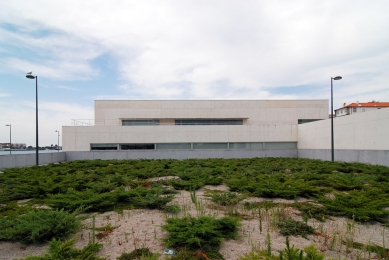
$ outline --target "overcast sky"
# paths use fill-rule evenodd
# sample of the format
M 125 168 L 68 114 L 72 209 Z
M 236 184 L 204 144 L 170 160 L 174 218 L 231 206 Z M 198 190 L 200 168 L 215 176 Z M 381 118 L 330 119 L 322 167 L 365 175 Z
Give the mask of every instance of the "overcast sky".
M 12 141 L 35 145 L 35 81 L 24 77 L 29 70 L 38 76 L 40 146 L 58 143 L 56 130 L 62 131 L 62 126 L 71 125 L 73 119 L 93 119 L 94 100 L 109 99 L 115 100 L 186 99 L 206 100 L 215 99 L 330 99 L 330 78 L 339 75 L 344 79 L 334 82 L 334 107 L 339 108 L 345 102 L 380 100 L 389 102 L 389 0 L 328 0 L 324 1 L 286 0 L 231 1 L 227 0 L 123 1 L 36 0 L 32 1 L 12 0 L 2 0 L 0 10 L 0 143 L 9 141 L 9 129 L 5 124 L 12 124 Z

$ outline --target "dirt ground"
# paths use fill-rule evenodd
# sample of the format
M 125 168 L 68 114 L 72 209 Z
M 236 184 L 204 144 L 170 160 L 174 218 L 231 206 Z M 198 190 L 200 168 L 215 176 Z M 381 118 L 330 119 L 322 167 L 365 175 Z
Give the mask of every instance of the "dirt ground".
M 170 258 L 162 253 L 165 249 L 162 239 L 166 234 L 161 228 L 167 218 L 172 216 L 161 211 L 140 209 L 142 210 L 126 210 L 121 214 L 114 212 L 108 212 L 101 214 L 95 213 L 95 227 L 100 227 L 110 224 L 116 228 L 110 233 L 100 239 L 96 238 L 96 242 L 102 243 L 103 247 L 98 254 L 112 260 L 117 259 L 123 252 L 130 252 L 137 248 L 147 247 L 152 252 L 161 254 L 160 259 Z M 389 247 L 389 231 L 378 223 L 362 225 L 349 219 L 332 217 L 323 223 L 311 218 L 307 223 L 316 229 L 316 235 L 309 235 L 307 239 L 300 237 L 290 237 L 290 244 L 301 249 L 314 243 L 328 258 L 345 259 L 374 259 L 374 254 L 370 254 L 358 250 L 347 248 L 347 241 L 351 241 L 374 245 Z M 259 215 L 252 212 L 246 212 L 237 206 L 241 215 L 247 217 L 242 223 L 239 232 L 240 238 L 236 240 L 227 240 L 222 244 L 220 252 L 226 260 L 235 260 L 254 249 L 266 249 L 266 234 L 270 234 L 272 251 L 275 253 L 285 248 L 285 239 L 272 224 L 274 212 L 280 209 L 274 208 L 270 209 L 267 213 L 261 216 L 262 222 L 259 221 Z M 225 185 L 207 186 L 195 193 L 200 206 L 195 206 L 191 199 L 190 193 L 186 191 L 181 191 L 170 204 L 177 204 L 181 206 L 182 212 L 175 216 L 179 217 L 189 214 L 193 216 L 208 215 L 222 217 L 226 215 L 225 207 L 217 206 L 204 196 L 204 189 L 223 190 L 229 190 Z M 49 245 L 25 245 L 18 243 L 0 242 L 0 260 L 19 259 L 28 255 L 43 255 L 46 251 Z M 92 230 L 86 227 L 92 227 L 92 217 L 84 221 L 85 227 L 74 235 L 77 239 L 76 246 L 81 249 L 93 238 Z M 283 213 L 286 217 L 290 216 L 298 221 L 303 219 L 293 207 L 283 207 Z M 272 202 L 281 202 L 285 204 L 293 204 L 295 200 L 273 199 Z M 244 201 L 264 201 L 260 198 L 249 198 Z M 298 201 L 307 201 L 305 198 Z

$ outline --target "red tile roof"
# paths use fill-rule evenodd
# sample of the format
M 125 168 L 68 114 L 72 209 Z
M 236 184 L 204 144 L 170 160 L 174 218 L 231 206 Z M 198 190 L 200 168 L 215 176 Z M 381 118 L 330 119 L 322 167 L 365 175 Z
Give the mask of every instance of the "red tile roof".
M 348 107 L 389 107 L 389 102 L 380 102 L 376 101 L 378 102 L 365 102 L 353 103 L 346 105 L 345 105 L 341 108 Z

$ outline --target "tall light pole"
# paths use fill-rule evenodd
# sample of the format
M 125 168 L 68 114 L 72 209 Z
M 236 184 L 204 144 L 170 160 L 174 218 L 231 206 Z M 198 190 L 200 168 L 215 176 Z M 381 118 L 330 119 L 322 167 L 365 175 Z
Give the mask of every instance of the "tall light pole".
M 331 154 L 332 162 L 334 162 L 334 132 L 333 119 L 334 115 L 333 104 L 333 80 L 341 80 L 342 78 L 341 76 L 337 76 L 335 77 L 331 77 Z
M 37 76 L 33 76 L 31 71 L 30 73 L 27 73 L 26 77 L 30 79 L 36 79 L 36 164 L 38 167 L 39 163 L 39 150 L 38 133 L 38 91 Z
M 54 131 L 58 133 L 58 142 L 57 147 L 59 153 L 59 135 L 60 137 L 59 132 L 60 131 L 56 130 Z
M 11 153 L 11 146 L 12 148 L 11 141 L 11 124 L 9 124 L 5 125 L 10 127 L 10 155 Z

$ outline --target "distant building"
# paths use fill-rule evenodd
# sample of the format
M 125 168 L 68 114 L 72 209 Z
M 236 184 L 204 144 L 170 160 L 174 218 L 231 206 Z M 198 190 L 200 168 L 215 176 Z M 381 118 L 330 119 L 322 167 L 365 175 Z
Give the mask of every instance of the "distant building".
M 24 143 L 12 143 L 11 146 L 12 149 L 26 149 L 26 144 Z M 7 148 L 8 150 L 10 147 L 10 143 L 0 143 L 0 150 L 3 149 Z
M 335 109 L 335 116 L 337 117 L 354 114 L 354 113 L 358 113 L 370 111 L 389 107 L 389 102 L 384 102 L 374 101 L 374 100 L 370 102 L 362 102 L 356 101 L 356 103 L 352 103 L 347 105 L 344 103 L 343 107 L 338 109 Z

